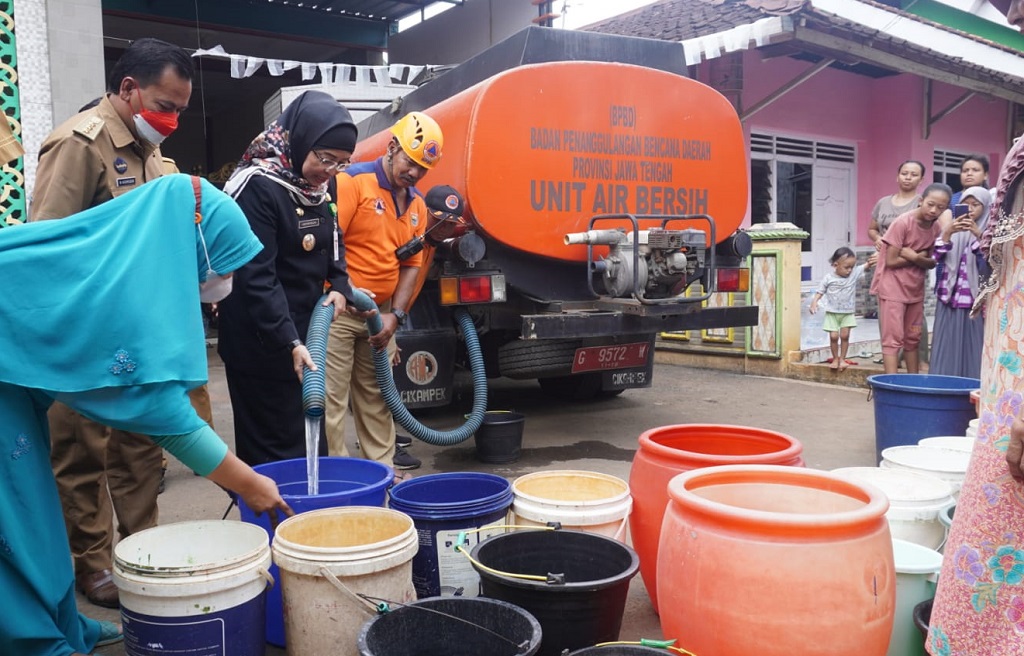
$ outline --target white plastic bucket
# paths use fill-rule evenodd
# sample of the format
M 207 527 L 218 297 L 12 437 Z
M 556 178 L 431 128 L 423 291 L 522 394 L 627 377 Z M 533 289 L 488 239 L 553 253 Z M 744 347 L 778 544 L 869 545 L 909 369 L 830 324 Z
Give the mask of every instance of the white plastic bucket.
M 935 476 L 951 484 L 953 498 L 957 500 L 971 456 L 971 452 L 941 447 L 912 445 L 890 447 L 882 451 L 881 468 L 899 468 Z
M 908 541 L 932 549 L 937 549 L 943 544 L 946 534 L 946 528 L 942 523 L 939 514 L 946 506 L 953 503 L 952 489 L 949 483 L 935 476 L 903 469 L 871 467 L 848 467 L 832 470 L 832 473 L 876 486 L 884 492 L 890 501 L 890 507 L 886 514 L 893 538 Z
M 970 438 L 977 438 L 978 429 L 980 421 L 977 417 L 974 419 L 970 420 L 965 435 Z
M 288 518 L 278 526 L 273 545 L 274 562 L 278 565 L 282 590 L 287 654 L 295 655 L 330 654 L 334 656 L 358 656 L 357 641 L 362 624 L 375 615 L 374 604 L 360 598 L 360 594 L 388 602 L 407 603 L 416 598 L 412 580 L 412 559 L 419 547 L 413 519 L 395 510 L 376 507 L 349 506 L 308 512 Z
M 921 439 L 917 445 L 922 446 L 948 448 L 963 451 L 970 453 L 976 440 L 966 436 L 935 436 Z
M 509 524 L 523 526 L 543 526 L 550 522 L 560 522 L 563 528 L 590 532 L 626 542 L 626 529 L 632 503 L 628 484 L 620 478 L 597 472 L 577 470 L 556 470 L 537 472 L 519 477 L 512 484 L 514 499 L 509 514 Z
M 893 543 L 896 578 L 896 587 L 897 595 L 893 629 L 887 656 L 926 656 L 923 639 L 913 620 L 913 608 L 921 602 L 934 597 L 935 590 L 934 577 L 942 568 L 943 556 L 935 551 L 910 542 L 894 539 Z
M 158 656 L 162 654 L 213 653 L 229 656 L 256 656 L 264 654 L 265 592 L 272 579 L 268 572 L 271 562 L 269 537 L 263 528 L 241 522 L 212 520 L 175 523 L 147 529 L 121 540 L 115 547 L 113 577 L 119 592 L 127 656 Z
M 955 513 L 956 506 L 956 502 L 952 502 L 938 512 L 938 519 L 945 529 L 945 538 L 938 550 L 944 553 L 945 540 L 948 539 Z

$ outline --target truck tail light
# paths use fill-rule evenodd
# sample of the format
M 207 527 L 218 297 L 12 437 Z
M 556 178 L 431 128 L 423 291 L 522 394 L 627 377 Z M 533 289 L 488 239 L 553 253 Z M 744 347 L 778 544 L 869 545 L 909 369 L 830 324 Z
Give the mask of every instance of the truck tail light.
M 490 301 L 491 297 L 491 281 L 489 276 L 473 276 L 471 277 L 464 277 L 459 279 L 459 297 L 462 302 L 469 303 L 476 303 Z
M 749 268 L 718 268 L 716 274 L 717 274 L 716 287 L 716 292 L 747 292 L 749 289 Z
M 443 277 L 439 280 L 440 295 L 441 305 L 447 305 L 499 302 L 507 301 L 506 291 L 505 276 L 501 274 L 484 274 L 480 275 L 474 275 Z

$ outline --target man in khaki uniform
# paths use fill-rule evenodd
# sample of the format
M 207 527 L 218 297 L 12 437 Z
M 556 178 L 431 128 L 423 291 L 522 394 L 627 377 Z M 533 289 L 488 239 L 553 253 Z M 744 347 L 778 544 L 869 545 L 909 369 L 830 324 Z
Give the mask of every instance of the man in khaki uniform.
M 112 70 L 106 94 L 95 107 L 79 113 L 54 130 L 41 146 L 35 184 L 30 206 L 30 220 L 59 219 L 97 205 L 163 175 L 166 169 L 158 145 L 176 127 L 178 114 L 186 109 L 191 94 L 192 62 L 182 48 L 154 39 L 139 39 L 130 46 Z M 114 512 L 122 536 L 157 525 L 157 496 L 161 475 L 161 449 L 145 436 L 111 429 L 79 415 L 63 404 L 55 403 L 49 412 L 52 449 L 51 460 L 62 501 L 78 587 L 94 603 L 108 607 L 118 607 L 118 594 L 111 575 Z

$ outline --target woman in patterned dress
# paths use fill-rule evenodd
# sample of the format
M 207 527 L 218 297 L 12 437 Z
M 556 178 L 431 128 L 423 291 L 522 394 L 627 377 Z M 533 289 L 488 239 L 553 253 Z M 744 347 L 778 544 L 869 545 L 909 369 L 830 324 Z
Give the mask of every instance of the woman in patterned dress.
M 1011 149 L 1000 173 L 992 205 L 992 216 L 982 242 L 994 272 L 980 291 L 975 311 L 985 304 L 985 341 L 982 362 L 979 432 L 945 550 L 945 558 L 934 603 L 926 647 L 931 656 L 1024 656 L 1024 440 L 1024 187 L 1024 138 L 1019 139 Z M 1012 24 L 1024 30 L 1024 0 L 996 0 Z

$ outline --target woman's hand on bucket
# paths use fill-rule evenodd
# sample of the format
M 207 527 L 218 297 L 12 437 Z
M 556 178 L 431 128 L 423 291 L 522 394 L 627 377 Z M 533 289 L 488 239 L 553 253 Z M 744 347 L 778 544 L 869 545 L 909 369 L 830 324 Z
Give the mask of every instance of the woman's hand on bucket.
M 240 494 L 247 505 L 258 516 L 267 511 L 272 531 L 276 529 L 277 525 L 280 520 L 279 511 L 286 516 L 293 516 L 294 512 L 281 496 L 276 482 L 272 478 L 253 472 L 258 480 L 251 492 Z
M 238 494 L 257 516 L 268 511 L 272 528 L 276 528 L 279 510 L 287 516 L 292 516 L 294 512 L 283 499 L 274 480 L 256 472 L 232 453 L 228 452 L 220 465 L 207 476 L 212 481 Z

